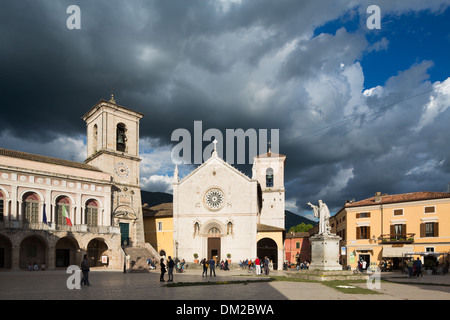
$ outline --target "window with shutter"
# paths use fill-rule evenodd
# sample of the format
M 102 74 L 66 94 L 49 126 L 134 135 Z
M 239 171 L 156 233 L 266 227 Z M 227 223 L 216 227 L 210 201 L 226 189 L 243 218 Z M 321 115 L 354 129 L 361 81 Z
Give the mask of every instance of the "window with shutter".
M 24 195 L 23 200 L 23 218 L 24 222 L 31 223 L 38 223 L 39 221 L 39 197 L 34 193 L 28 193 Z
M 425 237 L 434 237 L 434 223 L 432 222 L 430 223 L 425 223 Z
M 370 212 L 360 212 L 362 213 L 357 213 L 356 216 L 356 218 L 370 218 Z
M 357 228 L 357 239 L 370 239 L 370 226 L 362 226 Z
M 421 223 L 420 226 L 420 237 L 422 238 L 426 236 L 426 225 L 425 223 Z
M 424 213 L 427 214 L 432 214 L 436 212 L 435 207 L 436 206 L 429 206 L 424 208 Z
M 94 200 L 90 200 L 86 203 L 85 214 L 85 223 L 89 226 L 93 227 L 97 227 L 98 225 L 98 203 Z

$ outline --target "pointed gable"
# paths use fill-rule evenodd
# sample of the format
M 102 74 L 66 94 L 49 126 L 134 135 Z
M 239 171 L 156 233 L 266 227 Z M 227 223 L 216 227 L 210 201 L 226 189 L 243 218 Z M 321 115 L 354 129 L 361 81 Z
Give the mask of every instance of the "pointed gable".
M 184 183 L 189 180 L 200 172 L 211 166 L 217 165 L 218 168 L 223 168 L 233 174 L 243 179 L 248 182 L 250 182 L 253 180 L 243 173 L 226 162 L 222 159 L 217 156 L 213 156 L 208 159 L 208 160 L 198 167 L 185 177 L 179 182 L 180 184 Z

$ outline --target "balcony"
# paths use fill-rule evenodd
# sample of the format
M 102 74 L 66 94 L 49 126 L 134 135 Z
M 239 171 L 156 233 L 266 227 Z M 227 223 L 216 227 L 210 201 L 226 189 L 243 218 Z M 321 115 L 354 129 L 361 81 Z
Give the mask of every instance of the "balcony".
M 120 228 L 113 226 L 97 226 L 79 225 L 69 226 L 61 224 L 50 223 L 46 224 L 42 222 L 38 222 L 34 223 L 21 221 L 17 220 L 12 220 L 10 221 L 0 221 L 0 229 L 29 230 L 39 230 L 55 232 L 56 231 L 63 231 L 79 233 L 85 233 L 108 234 L 120 234 Z
M 381 243 L 382 244 L 410 244 L 414 242 L 414 239 L 415 233 L 408 233 L 404 234 L 391 234 L 381 235 L 378 239 Z

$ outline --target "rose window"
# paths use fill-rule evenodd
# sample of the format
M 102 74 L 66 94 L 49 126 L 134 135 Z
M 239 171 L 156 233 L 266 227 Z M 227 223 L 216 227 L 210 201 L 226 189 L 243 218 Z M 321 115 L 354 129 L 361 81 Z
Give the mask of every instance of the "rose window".
M 210 189 L 205 195 L 204 201 L 206 206 L 210 209 L 213 210 L 218 210 L 223 206 L 224 202 L 224 196 L 223 192 L 219 189 Z

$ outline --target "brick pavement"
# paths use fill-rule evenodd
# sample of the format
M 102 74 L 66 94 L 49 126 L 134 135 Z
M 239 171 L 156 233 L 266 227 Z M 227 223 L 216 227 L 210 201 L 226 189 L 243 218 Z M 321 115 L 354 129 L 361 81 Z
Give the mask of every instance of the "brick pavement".
M 421 281 L 425 284 L 410 285 L 390 282 L 382 282 L 379 295 L 344 294 L 319 283 L 279 282 L 268 282 L 241 284 L 178 287 L 170 288 L 159 282 L 159 271 L 126 274 L 118 272 L 94 271 L 90 273 L 91 287 L 83 287 L 79 290 L 69 290 L 66 285 L 67 278 L 71 276 L 63 271 L 41 271 L 33 272 L 21 271 L 13 272 L 3 270 L 0 274 L 0 299 L 4 300 L 13 299 L 28 299 L 35 300 L 44 299 L 59 300 L 63 299 L 112 300 L 141 300 L 237 300 L 241 301 L 258 300 L 365 300 L 427 299 L 438 300 L 450 300 L 450 275 L 440 276 L 425 276 L 419 280 L 415 279 L 401 278 L 401 274 L 382 274 L 382 276 L 396 281 L 411 282 Z M 186 273 L 174 275 L 175 282 L 195 282 L 241 280 L 248 279 L 238 274 L 249 275 L 241 270 L 223 271 L 217 270 L 217 277 L 202 278 L 200 269 L 189 269 Z M 444 286 L 430 285 L 428 283 L 445 284 Z M 281 275 L 284 273 L 276 271 L 271 274 Z M 250 275 L 251 280 L 257 278 Z M 366 284 L 358 284 L 364 287 Z

